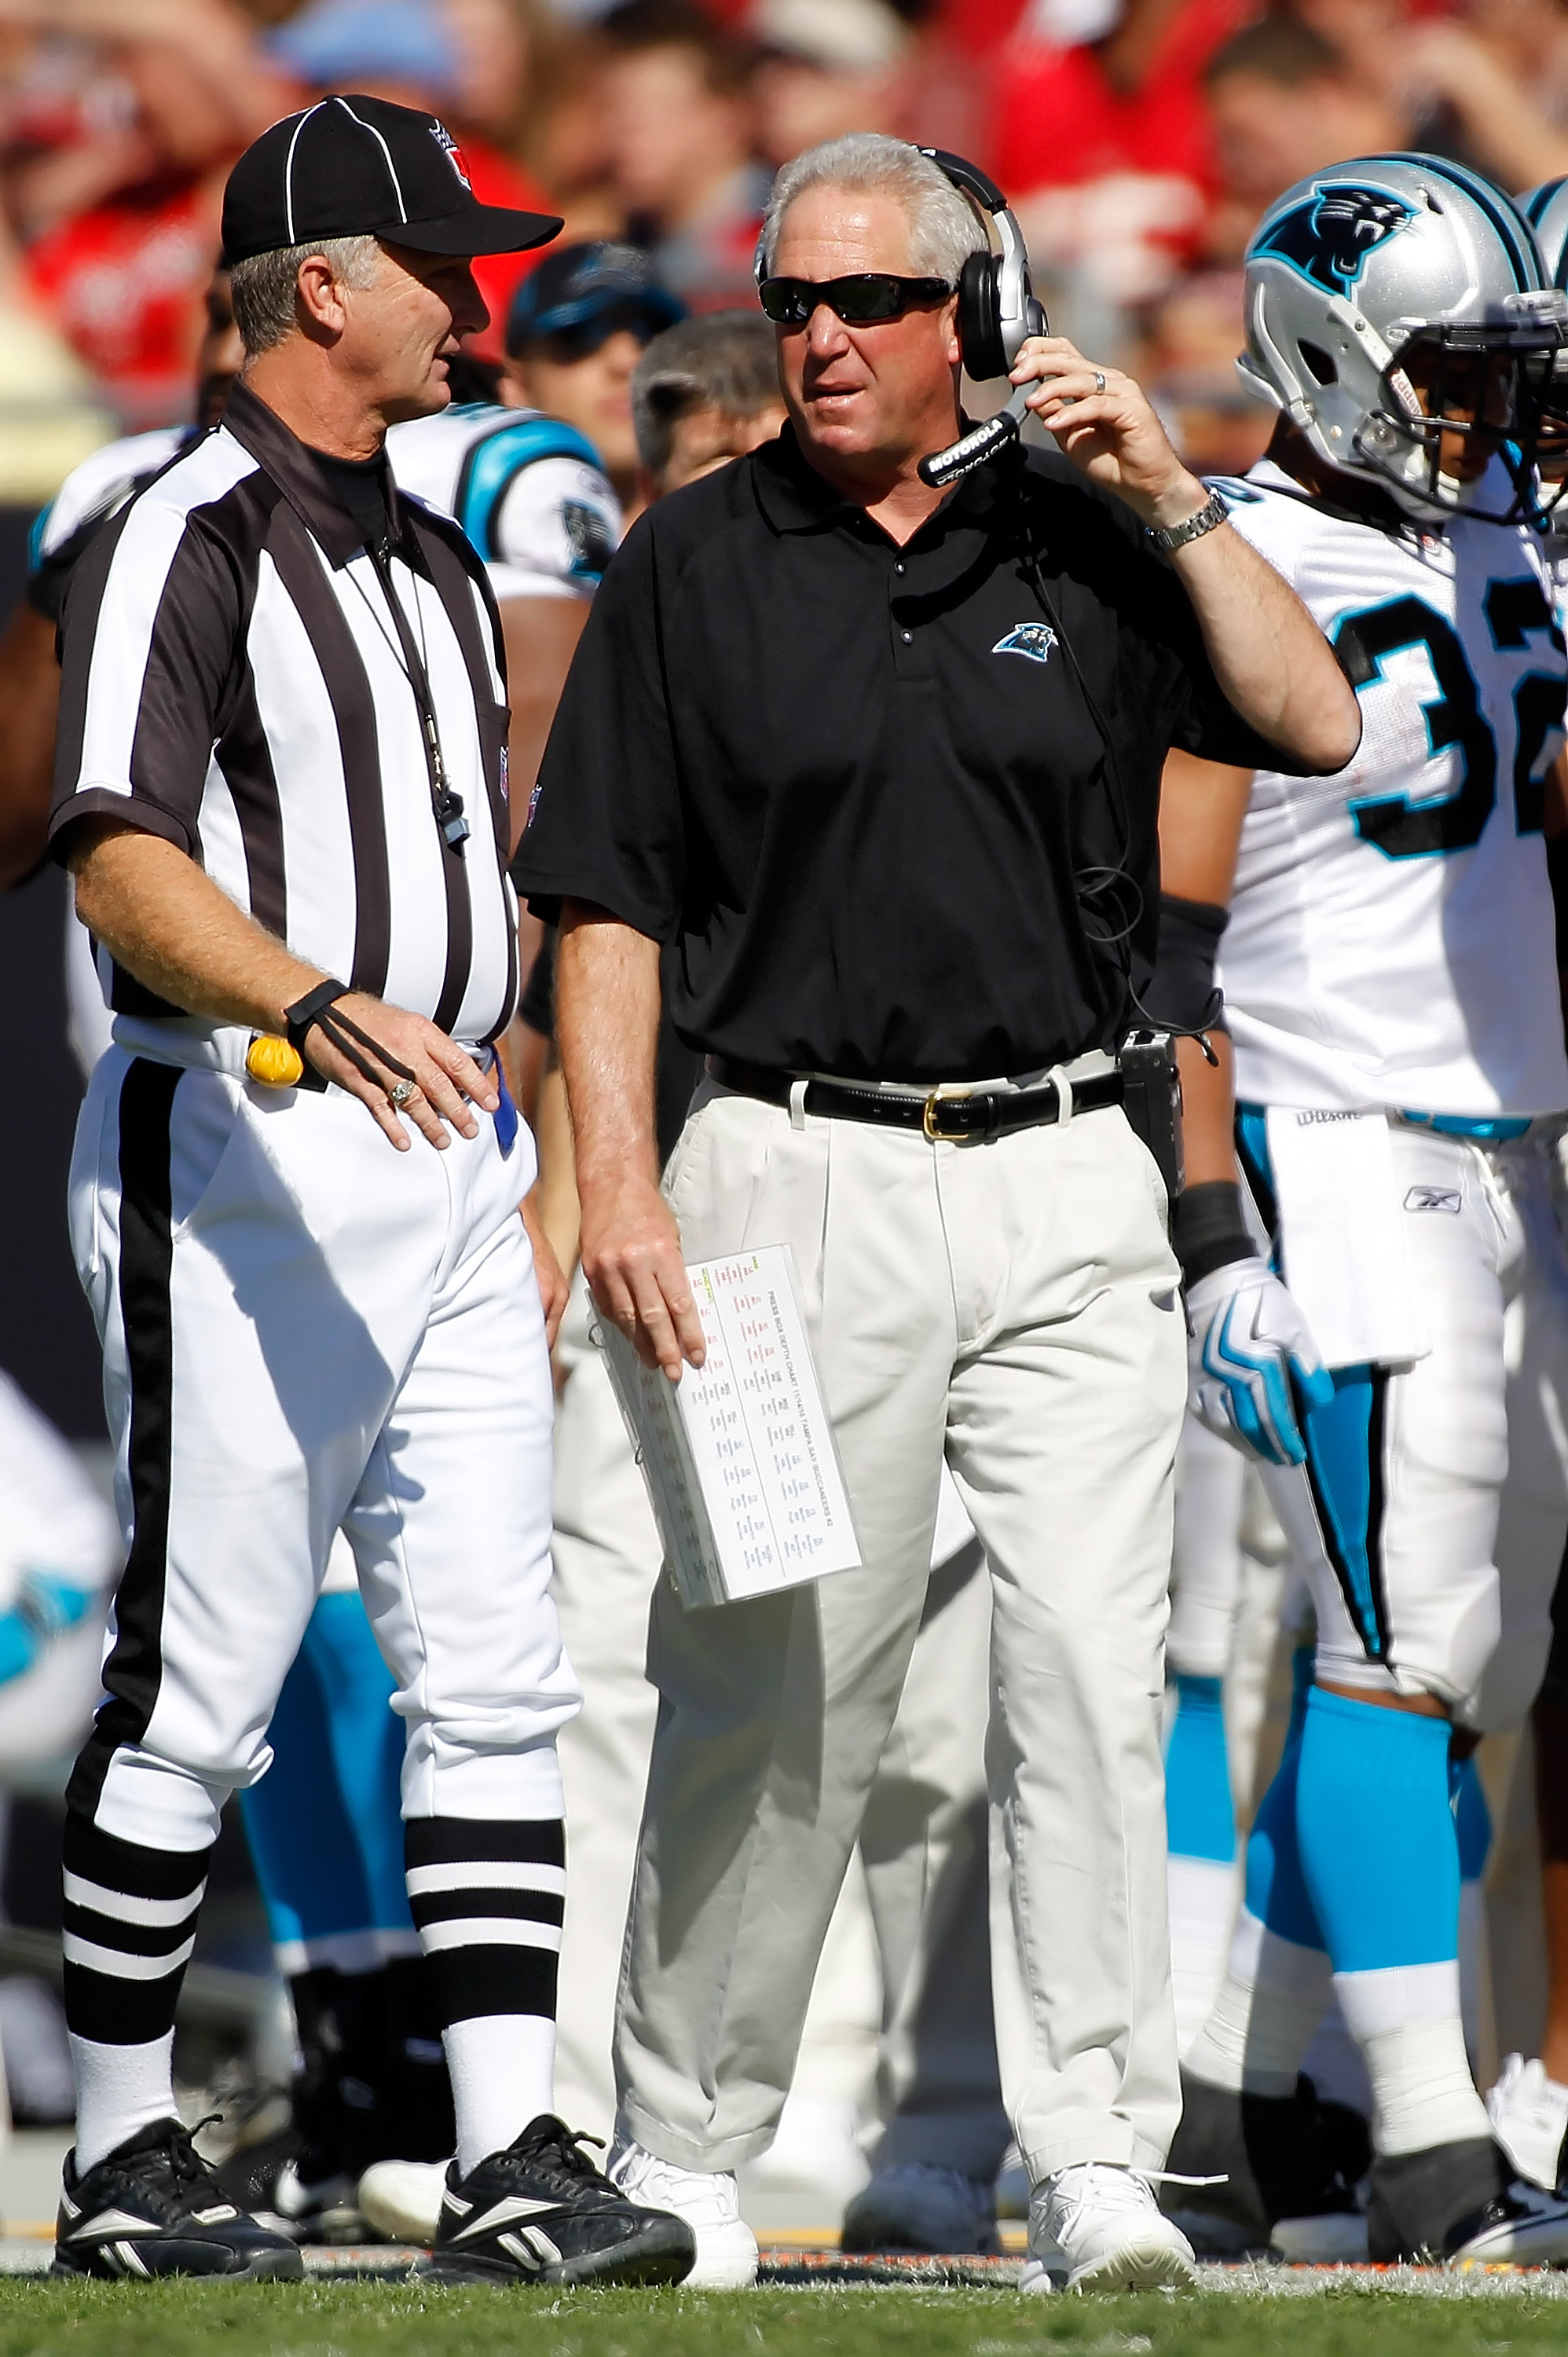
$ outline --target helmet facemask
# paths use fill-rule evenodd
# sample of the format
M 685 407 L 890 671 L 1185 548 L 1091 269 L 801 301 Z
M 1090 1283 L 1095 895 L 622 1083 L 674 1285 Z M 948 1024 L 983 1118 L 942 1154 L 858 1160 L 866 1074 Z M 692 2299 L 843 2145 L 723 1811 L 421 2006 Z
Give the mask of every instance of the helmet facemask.
M 1499 523 L 1541 521 L 1543 488 L 1538 479 L 1545 409 L 1557 354 L 1568 344 L 1568 329 L 1557 319 L 1534 317 L 1509 326 L 1465 323 L 1413 323 L 1380 374 L 1380 401 L 1355 436 L 1355 461 L 1380 476 L 1402 505 L 1436 517 L 1460 513 Z M 1556 433 L 1568 490 L 1568 417 L 1565 414 Z M 1494 464 L 1500 461 L 1513 492 L 1503 500 Z
M 1554 532 L 1568 530 L 1568 344 L 1565 340 L 1542 371 L 1537 442 L 1537 465 L 1540 481 L 1539 500 L 1542 523 Z

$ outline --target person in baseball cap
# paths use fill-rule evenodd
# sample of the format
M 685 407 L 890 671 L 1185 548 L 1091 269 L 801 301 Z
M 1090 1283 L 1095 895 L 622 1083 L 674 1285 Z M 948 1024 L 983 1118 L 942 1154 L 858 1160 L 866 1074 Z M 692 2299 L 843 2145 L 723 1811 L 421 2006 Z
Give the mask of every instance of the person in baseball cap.
M 559 217 L 478 202 L 460 148 L 443 123 L 432 113 L 367 95 L 334 93 L 271 126 L 238 160 L 226 186 L 222 214 L 223 260 L 229 265 L 320 241 L 365 234 L 417 253 L 462 257 L 519 252 L 548 242 L 564 226 Z
M 632 372 L 653 336 L 687 316 L 686 304 L 659 280 L 646 253 L 630 244 L 600 241 L 563 246 L 542 260 L 517 291 L 508 317 L 506 338 L 511 376 L 522 401 L 577 427 L 593 444 L 630 522 L 642 506 L 631 397 Z

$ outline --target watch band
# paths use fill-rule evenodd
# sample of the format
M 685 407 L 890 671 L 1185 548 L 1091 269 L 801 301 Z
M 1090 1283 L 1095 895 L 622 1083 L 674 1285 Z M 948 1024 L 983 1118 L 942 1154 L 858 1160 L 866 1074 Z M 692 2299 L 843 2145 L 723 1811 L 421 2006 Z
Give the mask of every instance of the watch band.
M 1150 537 L 1155 545 L 1166 552 L 1173 551 L 1200 538 L 1226 521 L 1229 513 L 1228 504 L 1219 491 L 1215 490 L 1202 508 L 1183 522 L 1169 528 L 1150 528 Z

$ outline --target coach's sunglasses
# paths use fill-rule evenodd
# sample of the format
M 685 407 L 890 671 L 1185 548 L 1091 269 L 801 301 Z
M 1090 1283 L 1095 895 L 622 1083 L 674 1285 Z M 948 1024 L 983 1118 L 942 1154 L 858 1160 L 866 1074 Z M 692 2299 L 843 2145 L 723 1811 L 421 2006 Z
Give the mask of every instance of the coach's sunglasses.
M 951 284 L 934 277 L 909 277 L 870 272 L 820 283 L 793 277 L 771 277 L 762 283 L 759 291 L 763 310 L 774 323 L 797 328 L 807 325 L 818 305 L 825 303 L 841 321 L 860 326 L 899 318 L 910 307 L 935 303 L 952 296 Z

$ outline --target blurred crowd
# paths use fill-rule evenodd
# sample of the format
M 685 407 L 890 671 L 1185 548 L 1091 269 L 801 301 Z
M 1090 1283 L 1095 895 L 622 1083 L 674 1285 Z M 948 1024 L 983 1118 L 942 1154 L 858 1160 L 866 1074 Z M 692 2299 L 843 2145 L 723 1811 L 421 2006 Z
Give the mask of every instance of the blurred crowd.
M 1466 161 L 1512 190 L 1568 170 L 1568 13 L 1550 0 L 1283 0 L 1262 16 L 1254 0 L 0 0 L 0 501 L 40 500 L 97 441 L 185 416 L 226 169 L 249 139 L 317 91 L 355 89 L 431 107 L 453 127 L 481 199 L 559 210 L 572 239 L 617 238 L 642 249 L 658 278 L 699 312 L 748 298 L 751 252 L 772 168 L 810 143 L 849 128 L 884 129 L 963 152 L 996 175 L 1018 210 L 1053 322 L 1087 347 L 1143 373 L 1195 465 L 1240 470 L 1262 449 L 1269 421 L 1236 384 L 1241 249 L 1263 206 L 1304 172 L 1368 149 L 1417 145 Z M 534 256 L 480 265 L 493 322 L 482 349 L 499 358 L 510 305 Z

